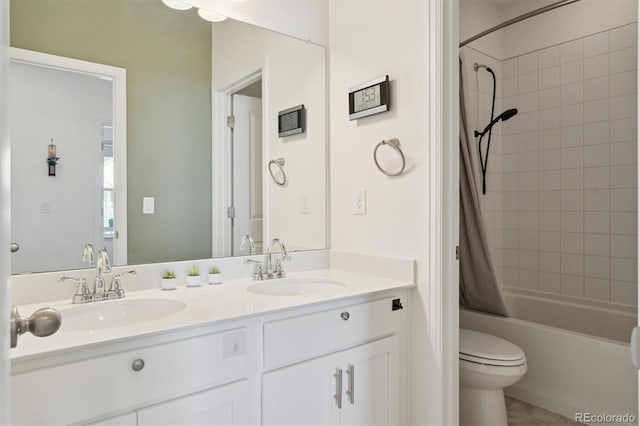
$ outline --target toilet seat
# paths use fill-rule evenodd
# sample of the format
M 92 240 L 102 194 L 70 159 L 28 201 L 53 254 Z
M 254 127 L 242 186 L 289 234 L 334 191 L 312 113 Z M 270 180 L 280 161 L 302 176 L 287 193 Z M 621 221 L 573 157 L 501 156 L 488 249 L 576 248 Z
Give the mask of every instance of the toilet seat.
M 524 353 L 521 348 L 503 339 L 487 334 L 465 329 L 460 329 L 459 359 L 479 364 L 510 367 L 523 365 L 526 364 L 526 358 Z

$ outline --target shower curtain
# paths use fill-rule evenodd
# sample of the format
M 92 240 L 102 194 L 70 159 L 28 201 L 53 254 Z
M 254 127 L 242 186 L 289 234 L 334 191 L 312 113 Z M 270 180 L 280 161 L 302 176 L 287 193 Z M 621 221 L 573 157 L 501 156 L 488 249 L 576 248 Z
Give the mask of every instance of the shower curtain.
M 491 256 L 487 236 L 480 206 L 479 192 L 475 177 L 477 176 L 472 158 L 473 153 L 477 152 L 475 139 L 469 139 L 464 98 L 463 73 L 462 60 L 460 60 L 460 79 L 459 83 L 460 101 L 460 225 L 460 261 L 459 265 L 460 305 L 471 309 L 505 316 L 509 316 L 501 294 Z

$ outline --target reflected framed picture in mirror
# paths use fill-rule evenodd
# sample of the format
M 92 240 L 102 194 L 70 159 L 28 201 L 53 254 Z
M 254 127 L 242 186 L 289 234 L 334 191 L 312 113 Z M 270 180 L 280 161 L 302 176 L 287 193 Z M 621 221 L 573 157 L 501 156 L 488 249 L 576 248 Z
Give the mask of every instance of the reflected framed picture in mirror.
M 300 105 L 278 112 L 278 133 L 279 137 L 284 137 L 304 133 L 305 131 L 305 105 Z

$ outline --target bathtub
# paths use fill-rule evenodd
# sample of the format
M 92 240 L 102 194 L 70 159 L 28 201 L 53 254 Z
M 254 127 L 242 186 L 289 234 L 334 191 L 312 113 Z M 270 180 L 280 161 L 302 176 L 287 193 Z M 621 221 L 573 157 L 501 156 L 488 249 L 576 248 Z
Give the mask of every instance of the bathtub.
M 628 342 L 631 328 L 636 324 L 634 309 L 618 307 L 614 309 L 607 308 L 607 304 L 592 304 L 583 306 L 567 298 L 553 298 L 539 297 L 519 291 L 507 291 L 503 296 L 512 316 L 508 318 L 460 309 L 460 327 L 488 333 L 501 337 L 518 345 L 523 349 L 527 358 L 528 370 L 522 381 L 504 390 L 506 394 L 573 419 L 576 413 L 583 413 L 615 415 L 634 414 L 637 422 L 638 404 L 638 372 L 631 362 Z

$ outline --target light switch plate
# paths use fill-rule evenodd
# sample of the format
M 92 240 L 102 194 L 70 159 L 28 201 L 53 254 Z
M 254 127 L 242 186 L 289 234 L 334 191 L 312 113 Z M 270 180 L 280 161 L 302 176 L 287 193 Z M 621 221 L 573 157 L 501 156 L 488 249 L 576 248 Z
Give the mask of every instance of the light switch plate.
M 143 214 L 154 214 L 155 212 L 155 198 L 153 197 L 143 197 Z

